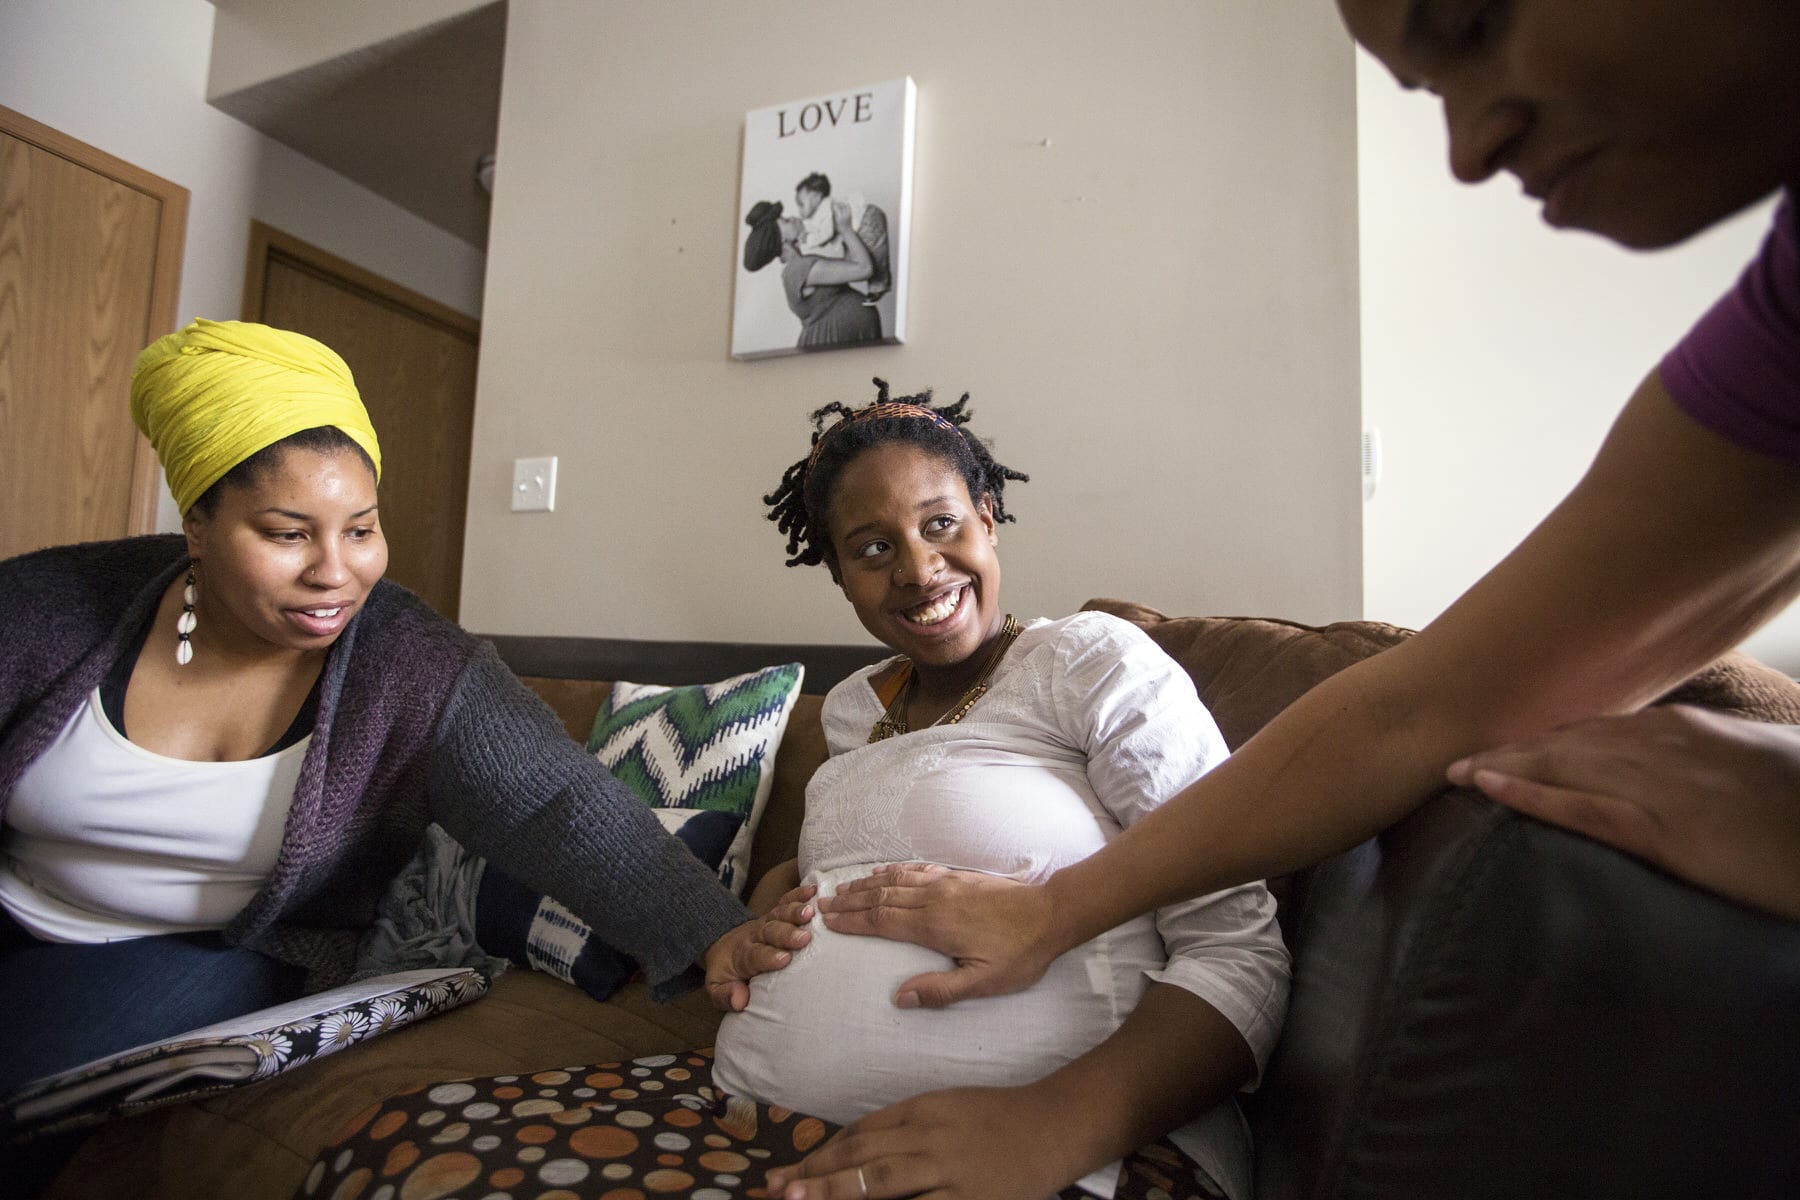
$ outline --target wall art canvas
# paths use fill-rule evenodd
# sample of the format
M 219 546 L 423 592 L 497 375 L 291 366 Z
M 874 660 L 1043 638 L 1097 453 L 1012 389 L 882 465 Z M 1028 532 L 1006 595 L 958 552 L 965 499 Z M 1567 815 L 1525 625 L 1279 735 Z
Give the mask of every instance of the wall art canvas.
M 740 201 L 732 355 L 739 360 L 904 341 L 916 91 L 910 77 L 752 110 L 746 117 Z

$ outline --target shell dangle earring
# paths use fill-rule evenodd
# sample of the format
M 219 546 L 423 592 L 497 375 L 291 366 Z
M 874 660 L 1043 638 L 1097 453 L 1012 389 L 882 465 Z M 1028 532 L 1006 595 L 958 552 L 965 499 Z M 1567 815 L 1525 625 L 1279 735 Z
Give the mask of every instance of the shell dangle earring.
M 198 622 L 195 613 L 196 591 L 196 576 L 194 568 L 190 567 L 186 577 L 183 594 L 183 607 L 177 623 L 178 639 L 176 658 L 178 665 L 185 666 L 191 662 L 193 655 L 191 636 Z

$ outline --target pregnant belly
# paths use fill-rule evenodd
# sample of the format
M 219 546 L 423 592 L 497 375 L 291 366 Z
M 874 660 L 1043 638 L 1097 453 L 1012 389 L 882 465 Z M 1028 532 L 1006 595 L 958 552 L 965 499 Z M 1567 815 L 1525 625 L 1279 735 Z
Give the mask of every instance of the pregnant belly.
M 950 968 L 948 958 L 908 943 L 834 933 L 814 918 L 813 940 L 785 969 L 755 978 L 748 1009 L 725 1017 L 716 1044 L 715 1079 L 722 1089 L 842 1123 L 924 1091 L 953 1086 L 1026 1084 L 1078 1056 L 1113 1032 L 1143 992 L 1142 970 L 1162 966 L 1162 945 L 1147 918 L 1059 957 L 1040 982 L 1020 994 L 967 1000 L 943 1010 L 899 1009 L 892 1002 L 900 984 L 914 975 Z M 837 879 L 820 879 L 821 895 L 831 895 Z M 867 873 L 858 868 L 834 873 L 840 880 Z

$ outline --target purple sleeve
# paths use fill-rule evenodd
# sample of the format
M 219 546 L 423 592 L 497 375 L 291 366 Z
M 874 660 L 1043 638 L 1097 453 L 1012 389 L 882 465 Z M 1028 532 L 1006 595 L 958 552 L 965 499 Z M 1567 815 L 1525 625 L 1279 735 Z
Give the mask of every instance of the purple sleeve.
M 1677 405 L 1700 423 L 1742 446 L 1780 458 L 1800 462 L 1800 236 L 1793 192 L 1780 201 L 1771 230 L 1760 251 L 1736 283 L 1661 362 L 1660 378 Z

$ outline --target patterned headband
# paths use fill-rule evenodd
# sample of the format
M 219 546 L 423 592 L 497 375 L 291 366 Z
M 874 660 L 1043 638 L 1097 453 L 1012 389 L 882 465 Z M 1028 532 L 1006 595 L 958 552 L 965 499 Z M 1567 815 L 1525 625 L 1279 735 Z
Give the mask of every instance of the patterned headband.
M 807 460 L 808 472 L 813 468 L 828 440 L 837 432 L 866 421 L 891 418 L 924 419 L 960 437 L 962 432 L 953 423 L 939 413 L 925 406 L 904 402 L 880 401 L 855 412 L 821 434 L 813 446 Z

